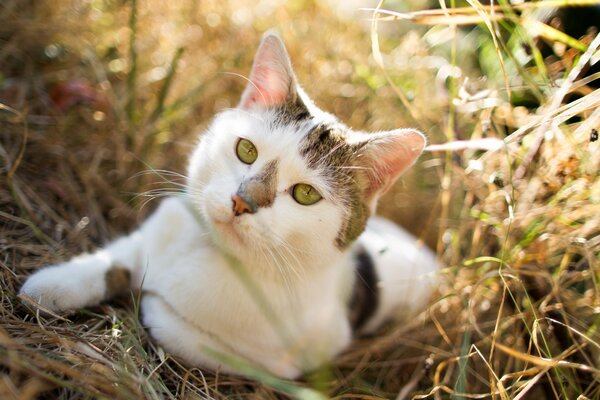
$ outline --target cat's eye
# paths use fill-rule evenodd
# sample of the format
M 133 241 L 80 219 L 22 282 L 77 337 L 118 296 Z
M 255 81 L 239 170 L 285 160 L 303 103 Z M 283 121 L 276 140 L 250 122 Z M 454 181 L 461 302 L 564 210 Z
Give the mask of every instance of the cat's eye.
M 256 148 L 253 143 L 246 139 L 240 138 L 237 143 L 236 148 L 236 153 L 239 160 L 246 164 L 251 164 L 257 159 L 258 153 Z
M 318 191 L 310 185 L 301 183 L 293 186 L 292 191 L 292 196 L 296 202 L 302 205 L 311 205 L 316 203 L 323 198 Z

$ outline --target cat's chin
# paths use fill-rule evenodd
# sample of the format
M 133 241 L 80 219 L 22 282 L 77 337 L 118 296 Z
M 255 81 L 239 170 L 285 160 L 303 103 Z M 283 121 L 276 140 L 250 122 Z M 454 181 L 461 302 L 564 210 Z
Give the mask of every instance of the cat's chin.
M 204 213 L 207 221 L 211 227 L 218 240 L 227 244 L 239 245 L 244 243 L 244 239 L 235 225 L 235 221 L 231 212 L 221 207 L 216 207 L 214 206 L 205 208 Z
M 210 222 L 212 222 L 213 230 L 217 235 L 220 240 L 225 243 L 230 247 L 234 248 L 241 245 L 244 246 L 246 245 L 246 241 L 243 235 L 239 232 L 234 225 L 233 220 L 225 221 L 214 219 Z

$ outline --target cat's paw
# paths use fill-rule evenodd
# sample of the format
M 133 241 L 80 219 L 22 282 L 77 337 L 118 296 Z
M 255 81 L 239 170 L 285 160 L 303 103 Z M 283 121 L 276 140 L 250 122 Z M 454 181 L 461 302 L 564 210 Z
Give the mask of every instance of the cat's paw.
M 39 305 L 42 311 L 61 312 L 77 309 L 98 304 L 103 300 L 106 290 L 105 278 L 103 273 L 99 273 L 105 266 L 88 262 L 87 265 L 76 265 L 81 263 L 69 263 L 45 268 L 35 273 L 27 279 L 20 291 L 21 298 L 25 296 Z

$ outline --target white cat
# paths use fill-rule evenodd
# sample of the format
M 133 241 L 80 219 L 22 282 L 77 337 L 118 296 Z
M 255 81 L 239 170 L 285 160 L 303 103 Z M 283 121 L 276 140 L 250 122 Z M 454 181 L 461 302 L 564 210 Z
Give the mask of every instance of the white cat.
M 276 35 L 266 33 L 256 56 L 248 85 L 237 108 L 220 112 L 200 140 L 189 163 L 186 194 L 165 200 L 140 229 L 92 254 L 85 254 L 62 264 L 42 269 L 30 277 L 20 290 L 46 309 L 56 312 L 92 306 L 131 288 L 142 288 L 142 321 L 158 344 L 189 364 L 239 373 L 239 365 L 228 361 L 235 357 L 283 378 L 294 378 L 328 361 L 348 346 L 354 333 L 374 331 L 385 319 L 410 317 L 427 305 L 437 267 L 435 256 L 404 231 L 384 219 L 368 217 L 374 213 L 377 200 L 418 157 L 427 143 L 422 133 L 409 129 L 372 133 L 355 132 L 315 106 L 298 85 L 283 43 Z

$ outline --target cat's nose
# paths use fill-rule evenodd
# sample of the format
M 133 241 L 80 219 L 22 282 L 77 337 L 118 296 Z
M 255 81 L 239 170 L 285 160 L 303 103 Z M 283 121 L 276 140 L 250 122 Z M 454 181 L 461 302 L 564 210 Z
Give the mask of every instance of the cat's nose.
M 238 216 L 245 213 L 249 213 L 252 214 L 256 212 L 257 208 L 253 202 L 243 198 L 243 197 L 238 194 L 232 195 L 233 209 L 235 216 Z

